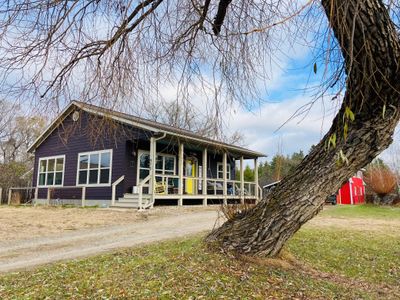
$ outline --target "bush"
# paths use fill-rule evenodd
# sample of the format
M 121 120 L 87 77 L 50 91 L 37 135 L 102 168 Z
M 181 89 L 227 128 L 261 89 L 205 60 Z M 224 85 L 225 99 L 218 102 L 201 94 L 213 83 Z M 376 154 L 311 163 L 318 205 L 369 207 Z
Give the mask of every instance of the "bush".
M 244 214 L 246 213 L 256 205 L 254 204 L 244 203 L 246 204 L 237 204 L 225 205 L 221 205 L 221 207 L 220 209 L 222 213 L 227 220 L 231 220 L 235 218 L 238 214 Z
M 365 175 L 364 179 L 369 188 L 381 198 L 393 192 L 397 184 L 397 179 L 394 173 L 390 169 L 386 167 L 381 165 L 376 165 L 378 166 L 373 166 L 368 169 Z

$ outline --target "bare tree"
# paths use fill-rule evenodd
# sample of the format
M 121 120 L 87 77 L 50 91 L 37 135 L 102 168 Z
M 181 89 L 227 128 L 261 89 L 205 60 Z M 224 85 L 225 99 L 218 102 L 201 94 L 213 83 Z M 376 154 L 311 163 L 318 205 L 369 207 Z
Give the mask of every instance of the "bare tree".
M 12 118 L 10 118 L 4 128 L 4 136 L 0 141 L 1 161 L 3 164 L 7 164 L 11 162 L 20 162 L 24 164 L 28 167 L 31 167 L 31 158 L 27 151 L 28 147 L 31 145 L 44 129 L 46 123 L 43 118 L 36 116 L 31 116 L 27 117 L 20 115 L 18 115 L 16 110 L 14 110 Z
M 319 212 L 326 196 L 340 187 L 341 183 L 369 162 L 391 143 L 393 131 L 399 120 L 400 63 L 400 46 L 398 32 L 399 1 L 365 0 L 256 1 L 206 0 L 170 1 L 166 0 L 120 1 L 52 1 L 11 0 L 0 3 L 0 62 L 2 93 L 6 96 L 30 99 L 40 106 L 60 105 L 66 100 L 77 98 L 89 102 L 94 101 L 107 107 L 140 105 L 152 99 L 162 99 L 166 85 L 175 86 L 178 99 L 189 101 L 192 94 L 201 95 L 209 101 L 207 109 L 219 121 L 234 101 L 250 107 L 259 97 L 264 88 L 263 82 L 270 76 L 273 63 L 281 54 L 282 47 L 288 48 L 296 43 L 309 45 L 315 52 L 314 72 L 323 65 L 322 82 L 316 94 L 322 96 L 333 95 L 332 99 L 342 101 L 341 107 L 328 133 L 303 161 L 292 175 L 282 180 L 266 202 L 262 202 L 253 209 L 230 220 L 210 234 L 207 240 L 224 248 L 242 253 L 275 255 L 301 226 Z M 300 110 L 305 112 L 312 103 Z
M 11 121 L 13 117 L 13 113 L 14 109 L 11 104 L 3 100 L 0 100 L 0 142 L 4 140 L 9 135 L 9 131 L 7 129 L 8 125 Z
M 214 139 L 241 146 L 244 146 L 244 136 L 238 131 L 230 132 L 226 132 L 221 124 L 222 119 L 217 119 L 211 114 L 206 113 L 202 111 L 195 105 L 189 104 L 185 101 L 176 101 L 154 100 L 145 103 L 140 107 L 132 111 L 137 115 L 141 115 L 151 120 L 159 122 L 179 128 L 188 130 L 209 138 Z

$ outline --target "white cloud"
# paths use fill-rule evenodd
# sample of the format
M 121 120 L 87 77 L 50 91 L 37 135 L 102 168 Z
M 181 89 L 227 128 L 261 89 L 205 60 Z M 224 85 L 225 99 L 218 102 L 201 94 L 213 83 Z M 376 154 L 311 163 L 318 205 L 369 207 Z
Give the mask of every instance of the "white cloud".
M 280 150 L 284 154 L 290 154 L 296 151 L 302 150 L 307 152 L 312 145 L 318 143 L 330 126 L 336 110 L 334 103 L 322 105 L 322 102 L 316 102 L 309 110 L 306 116 L 302 115 L 290 120 L 293 115 L 301 107 L 308 104 L 312 99 L 311 97 L 303 96 L 290 99 L 277 103 L 265 103 L 258 111 L 254 112 L 240 110 L 230 118 L 229 124 L 229 128 L 232 132 L 238 130 L 243 133 L 247 147 L 264 153 L 268 155 L 269 159 Z

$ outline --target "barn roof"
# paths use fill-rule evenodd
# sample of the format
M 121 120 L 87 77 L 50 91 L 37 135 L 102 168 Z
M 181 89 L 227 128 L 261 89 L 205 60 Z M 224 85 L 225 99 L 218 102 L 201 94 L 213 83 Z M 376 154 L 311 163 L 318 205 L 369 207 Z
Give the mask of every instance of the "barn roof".
M 122 123 L 146 130 L 160 133 L 179 138 L 180 139 L 205 145 L 211 145 L 215 147 L 219 147 L 228 151 L 245 156 L 248 158 L 265 157 L 265 154 L 248 149 L 245 148 L 202 136 L 194 132 L 184 129 L 161 123 L 136 116 L 98 106 L 78 101 L 72 101 L 53 121 L 30 147 L 29 146 L 28 152 L 33 152 L 63 121 L 71 112 L 77 109 L 96 115 L 109 118 Z

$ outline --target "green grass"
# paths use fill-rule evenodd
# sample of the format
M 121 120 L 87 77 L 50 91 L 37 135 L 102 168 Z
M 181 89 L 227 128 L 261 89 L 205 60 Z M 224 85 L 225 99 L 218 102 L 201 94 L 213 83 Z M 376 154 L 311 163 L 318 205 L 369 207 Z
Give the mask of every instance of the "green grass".
M 381 235 L 374 232 L 365 232 L 346 230 L 322 229 L 307 228 L 298 232 L 287 245 L 287 249 L 294 254 L 296 258 L 319 270 L 326 272 L 340 274 L 353 279 L 360 279 L 370 283 L 395 285 L 400 283 L 400 236 Z
M 382 234 L 366 231 L 337 230 L 308 227 L 299 231 L 287 244 L 285 253 L 290 253 L 297 259 L 293 262 L 290 254 L 286 255 L 284 260 L 249 260 L 239 259 L 211 251 L 204 246 L 201 236 L 165 242 L 132 249 L 127 249 L 94 257 L 49 265 L 33 270 L 0 276 L 0 299 L 174 299 L 291 299 L 399 299 L 400 265 L 400 235 Z M 337 207 L 325 212 L 324 215 L 346 217 L 352 211 L 352 216 L 364 217 L 390 215 L 393 221 L 399 212 L 367 206 L 354 208 Z M 386 290 L 382 292 L 382 285 Z
M 320 214 L 323 216 L 338 217 L 345 218 L 349 217 L 354 218 L 366 218 L 389 219 L 400 219 L 400 207 L 381 206 L 369 205 L 338 205 L 334 207 L 329 207 Z
M 0 279 L 0 299 L 34 299 L 44 297 L 51 299 L 67 299 L 71 298 L 80 299 L 136 298 L 140 299 L 153 298 L 170 299 L 175 298 L 179 299 L 193 296 L 197 299 L 214 299 L 218 298 L 233 299 L 264 299 L 268 297 L 285 299 L 295 297 L 335 299 L 336 298 L 355 298 L 359 297 L 368 298 L 368 294 L 360 290 L 342 286 L 328 281 L 307 277 L 295 271 L 282 268 L 236 260 L 221 254 L 208 251 L 201 242 L 201 237 L 161 243 L 135 249 L 131 249 L 86 259 L 56 264 L 30 271 L 7 275 Z

